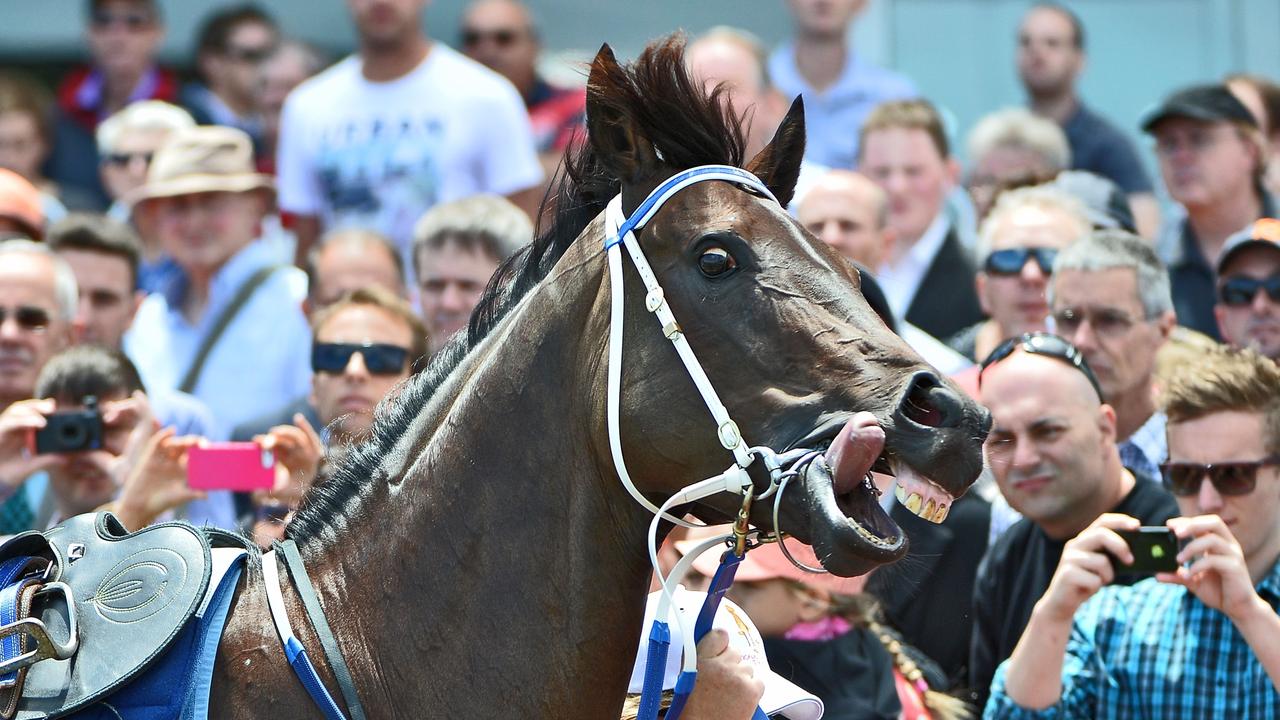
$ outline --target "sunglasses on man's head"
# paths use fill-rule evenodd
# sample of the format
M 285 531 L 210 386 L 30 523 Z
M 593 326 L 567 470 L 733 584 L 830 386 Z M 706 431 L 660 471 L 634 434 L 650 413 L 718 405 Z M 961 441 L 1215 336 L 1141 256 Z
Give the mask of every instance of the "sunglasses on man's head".
M 1258 470 L 1265 466 L 1280 464 L 1280 455 L 1274 455 L 1255 461 L 1204 464 L 1190 463 L 1166 463 L 1161 465 L 1164 486 L 1174 495 L 1184 497 L 1194 496 L 1199 493 L 1203 479 L 1206 475 L 1220 496 L 1240 496 L 1252 492 L 1256 486 Z
M 1021 273 L 1028 260 L 1033 257 L 1042 274 L 1050 276 L 1058 250 L 1052 248 L 1036 247 L 1019 247 L 992 251 L 986 258 L 984 265 L 984 271 L 989 274 L 1002 275 L 1016 275 Z
M 1240 275 L 1225 278 L 1219 288 L 1219 298 L 1224 305 L 1233 306 L 1246 306 L 1252 303 L 1259 290 L 1264 290 L 1272 302 L 1280 303 L 1280 274 L 1261 279 Z
M 311 361 L 313 371 L 337 374 L 344 373 L 354 354 L 360 353 L 366 368 L 371 375 L 392 375 L 402 373 L 410 350 L 391 344 L 379 343 L 353 344 L 349 343 L 314 343 L 312 351 Z
M 475 47 L 489 40 L 502 49 L 513 45 L 519 37 L 519 32 L 513 29 L 503 29 L 492 31 L 483 31 L 468 29 L 463 31 L 461 38 L 463 46 L 470 48 Z
M 1030 354 L 1044 355 L 1065 362 L 1080 371 L 1087 379 L 1097 394 L 1099 400 L 1103 400 L 1103 394 L 1095 375 L 1088 365 L 1082 353 L 1068 341 L 1061 337 L 1046 332 L 1030 332 L 1006 340 L 998 346 L 982 361 L 979 374 L 979 386 L 981 386 L 982 375 L 990 366 L 1007 358 L 1019 349 Z
M 42 331 L 48 328 L 51 322 L 50 313 L 45 309 L 35 306 L 22 305 L 15 308 L 0 307 L 0 327 L 6 322 L 7 318 L 11 315 L 20 328 L 29 331 Z

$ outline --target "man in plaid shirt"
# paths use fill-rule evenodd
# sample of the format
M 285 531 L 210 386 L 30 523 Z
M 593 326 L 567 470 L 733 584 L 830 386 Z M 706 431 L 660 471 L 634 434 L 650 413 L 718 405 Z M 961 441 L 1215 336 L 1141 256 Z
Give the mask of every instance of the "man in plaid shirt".
M 1129 587 L 1104 587 L 1114 576 L 1113 562 L 1132 564 L 1133 552 L 1116 531 L 1136 529 L 1139 521 L 1123 515 L 1105 514 L 1066 546 L 1058 568 L 1010 659 L 997 671 L 985 718 L 1280 718 L 1280 562 L 1280 367 L 1252 351 L 1221 349 L 1185 368 L 1165 389 L 1170 461 L 1164 468 L 1164 480 L 1184 514 L 1166 523 L 1182 543 L 1176 572 L 1162 573 Z

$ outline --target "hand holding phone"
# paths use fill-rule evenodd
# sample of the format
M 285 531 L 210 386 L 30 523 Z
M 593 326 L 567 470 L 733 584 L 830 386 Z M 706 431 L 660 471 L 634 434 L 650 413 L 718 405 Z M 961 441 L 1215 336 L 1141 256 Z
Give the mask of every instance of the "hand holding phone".
M 1127 565 L 1122 563 L 1112 555 L 1112 565 L 1117 575 L 1150 575 L 1166 572 L 1175 572 L 1179 565 L 1177 558 L 1179 550 L 1179 542 L 1173 531 L 1165 526 L 1145 526 L 1132 530 L 1116 530 L 1115 532 L 1123 539 L 1133 555 L 1134 563 Z
M 189 451 L 187 467 L 188 486 L 194 489 L 216 490 L 250 491 L 273 488 L 275 481 L 275 459 L 272 453 L 251 442 L 222 442 L 192 447 Z

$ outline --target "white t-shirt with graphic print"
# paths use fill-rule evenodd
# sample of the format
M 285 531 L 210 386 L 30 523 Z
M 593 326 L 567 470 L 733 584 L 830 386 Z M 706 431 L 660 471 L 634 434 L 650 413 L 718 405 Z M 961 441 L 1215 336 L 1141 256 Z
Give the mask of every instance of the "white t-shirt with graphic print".
M 320 216 L 324 230 L 342 227 L 364 227 L 384 233 L 400 246 L 409 268 L 412 227 L 425 211 L 435 205 L 480 193 L 508 194 L 536 186 L 543 178 L 526 109 L 517 91 L 505 78 L 442 44 L 434 43 L 426 58 L 410 73 L 389 82 L 372 82 L 364 78 L 360 56 L 352 55 L 299 86 L 286 100 L 281 121 L 278 159 L 278 198 L 281 209 L 295 214 Z

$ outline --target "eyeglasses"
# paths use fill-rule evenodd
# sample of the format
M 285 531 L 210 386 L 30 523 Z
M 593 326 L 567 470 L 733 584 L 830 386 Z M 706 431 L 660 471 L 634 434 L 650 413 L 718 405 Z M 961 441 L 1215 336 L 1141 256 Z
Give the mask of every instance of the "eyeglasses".
M 1087 321 L 1098 336 L 1108 338 L 1120 337 L 1139 321 L 1123 311 L 1109 308 L 1103 308 L 1095 310 L 1087 310 L 1080 308 L 1064 308 L 1053 313 L 1054 327 L 1062 336 L 1074 336 L 1082 324 Z
M 1099 400 L 1103 400 L 1103 394 L 1096 377 L 1088 365 L 1082 353 L 1068 341 L 1059 336 L 1043 332 L 1030 332 L 1004 341 L 998 346 L 982 361 L 978 380 L 981 387 L 982 374 L 991 366 L 1007 358 L 1019 349 L 1030 354 L 1045 355 L 1067 363 L 1082 373 L 1096 392 Z
M 1156 154 L 1160 156 L 1171 156 L 1184 146 L 1197 153 L 1204 152 L 1233 134 L 1243 137 L 1239 131 L 1232 127 L 1198 127 L 1182 133 L 1165 133 L 1157 136 L 1155 147 Z
M 1002 275 L 1016 275 L 1021 273 L 1029 258 L 1033 258 L 1041 272 L 1046 276 L 1051 274 L 1054 261 L 1058 253 L 1057 249 L 1040 247 L 1019 247 L 992 251 L 988 254 L 984 263 L 984 271 L 989 274 Z
M 311 363 L 314 372 L 340 374 L 345 371 L 355 353 L 360 353 L 366 368 L 372 375 L 393 375 L 402 373 L 410 350 L 391 344 L 373 343 L 358 344 L 342 343 L 315 343 L 312 348 Z
M 150 152 L 139 152 L 131 153 L 119 152 L 117 153 L 107 153 L 102 156 L 103 163 L 118 167 L 127 167 L 136 160 L 141 160 L 144 165 L 149 166 L 153 158 L 154 153 Z
M 227 46 L 224 54 L 232 60 L 252 64 L 259 64 L 269 57 L 275 48 L 270 46 L 256 47 L 234 46 Z
M 132 13 L 113 13 L 103 10 L 96 10 L 91 14 L 90 23 L 96 29 L 105 29 L 115 25 L 121 26 L 131 31 L 138 31 L 150 27 L 153 22 L 153 18 L 150 14 L 138 12 Z
M 50 313 L 45 309 L 35 306 L 22 305 L 12 309 L 0 307 L 0 327 L 4 324 L 10 313 L 19 327 L 29 332 L 41 332 L 48 328 L 51 322 Z
M 514 44 L 519 37 L 519 31 L 512 29 L 502 29 L 491 31 L 484 31 L 468 29 L 461 34 L 461 40 L 464 47 L 473 48 L 487 41 L 492 42 L 500 48 L 507 48 Z
M 1207 475 L 1215 490 L 1222 496 L 1238 496 L 1247 494 L 1255 490 L 1258 470 L 1263 467 L 1280 464 L 1280 455 L 1272 455 L 1256 461 L 1205 464 L 1189 463 L 1166 463 L 1161 465 L 1164 486 L 1174 495 L 1185 497 L 1196 495 L 1200 490 L 1203 478 Z
M 1229 306 L 1246 306 L 1252 303 L 1259 290 L 1264 290 L 1271 301 L 1280 303 L 1280 275 L 1273 275 L 1263 279 L 1259 279 L 1241 275 L 1227 277 L 1219 287 L 1219 296 L 1222 303 Z

